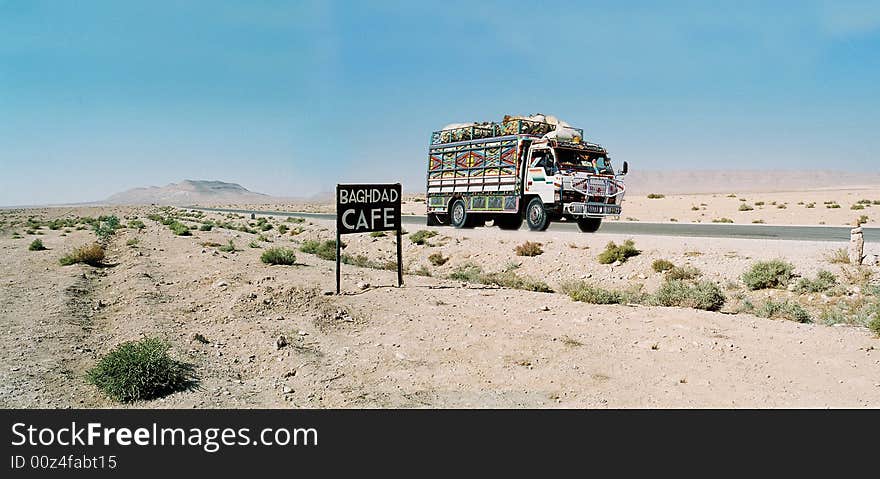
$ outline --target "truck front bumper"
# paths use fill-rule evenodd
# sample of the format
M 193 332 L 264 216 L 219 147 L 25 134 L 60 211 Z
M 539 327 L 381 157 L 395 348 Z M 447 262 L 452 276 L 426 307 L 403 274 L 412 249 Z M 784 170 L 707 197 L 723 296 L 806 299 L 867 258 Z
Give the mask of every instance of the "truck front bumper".
M 563 205 L 563 214 L 578 217 L 595 217 L 618 216 L 621 214 L 621 206 L 617 205 L 600 203 L 594 203 L 572 202 Z

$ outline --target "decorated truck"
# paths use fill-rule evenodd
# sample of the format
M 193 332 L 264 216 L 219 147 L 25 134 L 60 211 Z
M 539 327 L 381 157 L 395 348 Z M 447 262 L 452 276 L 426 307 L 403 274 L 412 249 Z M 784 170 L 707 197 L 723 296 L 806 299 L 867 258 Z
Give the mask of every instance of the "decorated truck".
M 552 221 L 575 221 L 582 232 L 595 232 L 600 226 L 603 218 L 620 216 L 625 190 L 623 179 L 629 167 L 624 161 L 621 170 L 616 173 L 606 149 L 597 144 L 584 141 L 582 129 L 572 127 L 550 116 L 535 115 L 530 117 L 505 117 L 501 123 L 454 124 L 432 133 L 429 147 L 426 198 L 428 226 L 451 225 L 457 228 L 484 226 L 488 220 L 503 229 L 519 229 L 524 219 L 531 230 L 544 231 Z

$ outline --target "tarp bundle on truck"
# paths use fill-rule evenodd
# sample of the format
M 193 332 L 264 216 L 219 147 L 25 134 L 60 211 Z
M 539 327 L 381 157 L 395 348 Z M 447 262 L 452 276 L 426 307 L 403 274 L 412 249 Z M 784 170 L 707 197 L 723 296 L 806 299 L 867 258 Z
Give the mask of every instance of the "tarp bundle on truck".
M 441 130 L 434 132 L 431 141 L 432 145 L 488 138 L 499 136 L 514 135 L 522 134 L 540 136 L 550 135 L 555 138 L 558 133 L 560 137 L 572 138 L 576 136 L 579 140 L 584 137 L 582 130 L 573 128 L 568 124 L 551 115 L 536 114 L 529 116 L 514 116 L 506 115 L 500 123 L 489 122 L 477 123 L 460 123 L 447 125 Z

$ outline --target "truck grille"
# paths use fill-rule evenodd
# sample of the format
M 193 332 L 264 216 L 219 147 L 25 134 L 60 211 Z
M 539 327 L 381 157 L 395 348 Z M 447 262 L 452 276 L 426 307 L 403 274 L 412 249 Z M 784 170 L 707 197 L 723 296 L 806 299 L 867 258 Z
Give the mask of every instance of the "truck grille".
M 586 203 L 570 203 L 565 206 L 568 213 L 575 215 L 592 215 L 613 216 L 620 215 L 621 211 L 621 206 L 617 205 Z

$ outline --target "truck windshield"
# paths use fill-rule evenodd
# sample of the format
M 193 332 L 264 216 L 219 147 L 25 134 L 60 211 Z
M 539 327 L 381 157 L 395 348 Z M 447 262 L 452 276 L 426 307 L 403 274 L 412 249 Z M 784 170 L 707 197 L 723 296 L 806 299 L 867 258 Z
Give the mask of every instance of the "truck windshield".
M 560 169 L 571 169 L 583 171 L 587 171 L 599 174 L 613 174 L 613 171 L 610 160 L 606 155 L 575 150 L 561 149 L 556 149 L 556 156 Z

